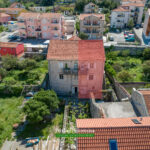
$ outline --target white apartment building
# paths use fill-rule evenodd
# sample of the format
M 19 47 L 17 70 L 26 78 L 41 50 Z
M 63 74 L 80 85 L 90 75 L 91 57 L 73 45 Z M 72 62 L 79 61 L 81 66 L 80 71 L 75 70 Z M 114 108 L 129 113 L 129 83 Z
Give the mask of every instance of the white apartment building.
M 122 28 L 126 27 L 130 19 L 133 19 L 135 25 L 138 25 L 136 24 L 140 25 L 142 23 L 142 19 L 144 7 L 144 4 L 142 3 L 127 3 L 129 4 L 124 4 L 119 7 L 119 8 L 112 10 L 111 17 L 111 27 L 118 28 Z

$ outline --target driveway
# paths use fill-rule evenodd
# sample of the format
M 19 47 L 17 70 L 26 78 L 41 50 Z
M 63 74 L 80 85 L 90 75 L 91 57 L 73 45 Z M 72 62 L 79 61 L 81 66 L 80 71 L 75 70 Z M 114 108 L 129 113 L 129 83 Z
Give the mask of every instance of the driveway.
M 114 38 L 114 42 L 123 43 L 125 43 L 124 32 L 117 33 L 113 32 L 110 32 L 108 35 L 110 36 L 108 37 L 113 36 Z

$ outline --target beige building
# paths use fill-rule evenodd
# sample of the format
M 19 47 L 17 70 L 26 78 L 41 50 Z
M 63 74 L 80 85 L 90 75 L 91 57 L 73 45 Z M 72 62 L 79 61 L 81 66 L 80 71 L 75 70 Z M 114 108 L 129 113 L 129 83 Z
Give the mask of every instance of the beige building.
M 82 14 L 79 16 L 80 24 L 80 33 L 84 33 L 84 34 L 88 35 L 88 39 L 102 39 L 104 30 L 105 19 L 105 15 L 103 14 Z
M 91 2 L 89 4 L 85 5 L 84 9 L 84 13 L 97 13 L 98 11 L 98 6 L 95 4 Z
M 64 31 L 66 35 L 73 34 L 75 29 L 75 19 L 73 18 L 64 18 Z

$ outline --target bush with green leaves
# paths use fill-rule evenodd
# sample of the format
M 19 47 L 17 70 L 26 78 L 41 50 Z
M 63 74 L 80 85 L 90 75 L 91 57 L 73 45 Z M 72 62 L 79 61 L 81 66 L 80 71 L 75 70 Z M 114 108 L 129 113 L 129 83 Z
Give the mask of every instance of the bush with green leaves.
M 43 121 L 45 116 L 47 115 L 51 115 L 49 114 L 54 111 L 58 108 L 59 102 L 59 100 L 55 92 L 53 91 L 48 90 L 46 91 L 42 90 L 40 91 L 34 95 L 33 99 L 31 100 L 27 103 L 26 104 L 24 108 L 24 112 L 26 113 L 27 117 L 27 118 L 30 122 L 31 123 L 37 123 Z
M 133 78 L 128 71 L 122 70 L 124 71 L 122 71 L 118 74 L 118 78 L 123 82 L 125 82 L 132 81 L 132 77 Z
M 149 82 L 150 80 L 150 60 L 147 60 L 149 61 L 145 61 L 143 64 L 142 70 L 143 68 L 142 72 L 143 70 L 143 76 L 144 80 Z
M 116 72 L 120 72 L 122 70 L 122 66 L 118 63 L 114 63 L 116 64 L 112 64 L 114 65 L 112 66 Z
M 7 73 L 6 69 L 2 68 L 0 68 L 0 74 L 1 78 L 2 78 L 6 77 Z
M 146 60 L 150 60 L 150 48 L 146 48 L 145 50 L 144 48 L 143 54 L 143 58 Z
M 83 40 L 87 40 L 88 39 L 88 35 L 87 35 L 84 33 L 79 33 L 79 37 Z
M 116 72 L 112 66 L 111 64 L 110 66 L 110 64 L 106 62 L 105 65 L 105 70 L 108 74 L 112 76 L 116 76 Z

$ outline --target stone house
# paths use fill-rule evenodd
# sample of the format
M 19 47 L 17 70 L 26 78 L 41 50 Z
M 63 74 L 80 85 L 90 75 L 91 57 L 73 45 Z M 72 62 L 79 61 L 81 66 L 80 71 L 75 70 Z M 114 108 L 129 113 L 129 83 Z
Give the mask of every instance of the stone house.
M 91 2 L 89 3 L 86 5 L 85 5 L 84 9 L 84 13 L 98 13 L 98 6 L 95 4 Z

